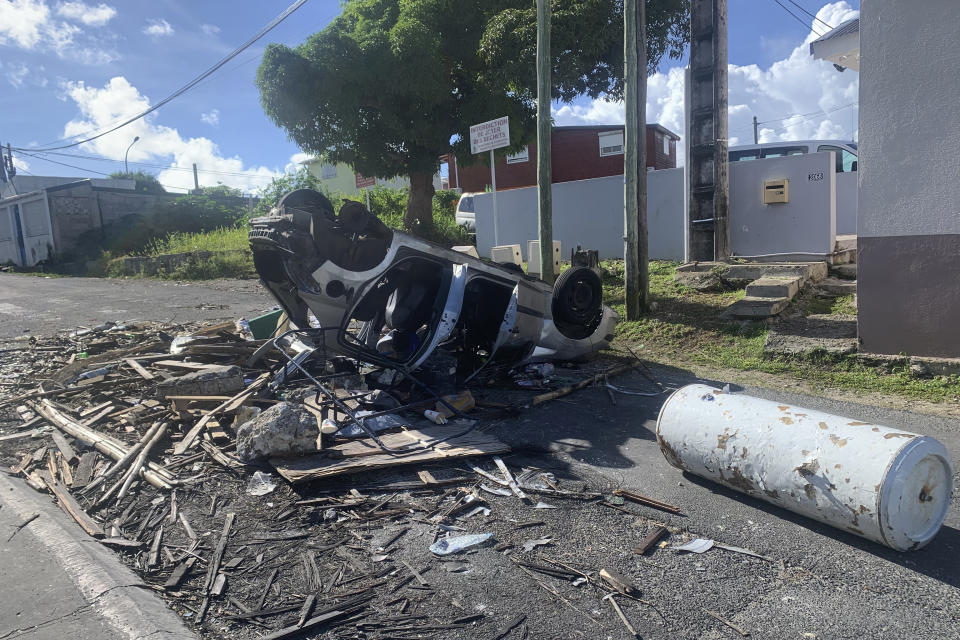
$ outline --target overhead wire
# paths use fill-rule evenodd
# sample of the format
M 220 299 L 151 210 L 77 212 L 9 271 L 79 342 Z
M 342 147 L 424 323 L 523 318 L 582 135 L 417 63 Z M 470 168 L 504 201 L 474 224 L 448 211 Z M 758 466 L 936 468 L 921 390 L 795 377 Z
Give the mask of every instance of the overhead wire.
M 828 29 L 832 30 L 835 28 L 814 14 L 809 11 L 794 0 L 788 0 L 791 4 L 795 6 L 801 11 L 815 20 L 819 22 L 828 28 Z
M 225 57 L 178 89 L 152 106 L 114 126 L 108 125 L 108 129 L 86 138 L 63 145 L 43 148 L 15 147 L 17 151 L 51 151 L 74 147 L 95 140 L 130 124 L 146 116 L 187 92 L 229 62 L 278 25 L 308 1 L 306 0 L 296 0 L 291 5 L 253 36 Z M 78 136 L 87 135 L 98 130 L 94 129 Z
M 58 161 L 23 151 L 19 151 L 21 155 L 25 155 L 38 160 L 55 164 L 80 171 L 98 174 L 109 178 L 110 174 L 87 168 L 81 167 Z M 162 184 L 160 185 L 167 189 L 182 189 L 189 192 L 189 188 Z
M 796 20 L 803 25 L 808 28 L 816 35 L 820 37 L 824 34 L 815 29 L 812 24 L 807 25 L 807 22 L 795 14 L 785 5 L 778 0 L 773 1 L 782 8 Z

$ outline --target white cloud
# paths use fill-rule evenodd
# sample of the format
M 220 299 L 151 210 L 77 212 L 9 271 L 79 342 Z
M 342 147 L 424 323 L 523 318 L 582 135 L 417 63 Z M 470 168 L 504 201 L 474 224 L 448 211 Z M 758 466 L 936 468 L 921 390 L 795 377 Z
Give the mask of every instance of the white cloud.
M 219 125 L 219 110 L 215 108 L 210 111 L 211 112 L 201 114 L 201 121 L 205 123 L 215 127 Z
M 812 30 L 801 44 L 797 45 L 788 56 L 763 69 L 756 65 L 728 65 L 728 125 L 730 146 L 752 143 L 752 119 L 755 115 L 761 123 L 759 142 L 811 139 L 855 139 L 859 74 L 852 71 L 840 73 L 828 62 L 812 59 L 808 44 L 818 37 Z M 647 121 L 658 123 L 679 134 L 684 135 L 684 70 L 678 66 L 649 77 L 647 88 Z M 622 102 L 608 102 L 601 99 L 579 105 L 564 105 L 553 112 L 557 125 L 624 123 L 624 111 Z M 859 14 L 846 1 L 825 4 L 817 13 L 817 18 L 835 26 Z
M 313 159 L 316 155 L 309 153 L 299 152 L 292 155 L 291 156 L 288 163 L 285 167 L 284 172 L 289 174 L 297 172 L 303 165 L 307 161 Z
M 205 33 L 210 36 L 214 36 L 220 33 L 220 27 L 212 24 L 201 24 L 201 30 Z
M 26 64 L 20 63 L 8 64 L 5 66 L 0 63 L 0 67 L 4 68 L 4 76 L 13 87 L 18 89 L 23 86 L 26 79 L 30 72 L 30 71 Z
M 154 113 L 121 129 L 80 146 L 83 150 L 121 160 L 134 137 L 139 135 L 140 141 L 129 150 L 130 162 L 169 163 L 169 167 L 159 172 L 158 178 L 163 185 L 189 189 L 193 187 L 192 164 L 197 163 L 201 185 L 214 185 L 219 182 L 248 191 L 254 191 L 267 185 L 280 171 L 263 166 L 247 167 L 239 156 L 224 157 L 214 141 L 204 137 L 184 139 L 176 129 L 155 123 Z M 143 111 L 150 106 L 149 99 L 143 95 L 123 77 L 113 77 L 103 88 L 88 87 L 82 81 L 65 84 L 66 96 L 76 103 L 81 116 L 65 124 L 64 137 L 78 136 L 102 128 Z
M 83 30 L 77 25 L 54 19 L 48 6 L 43 0 L 0 0 L 0 45 L 10 45 L 31 51 L 51 51 L 61 58 L 86 64 L 104 64 L 120 57 L 115 52 L 101 49 L 98 42 L 78 44 L 77 39 L 83 40 Z M 96 13 L 95 18 L 102 19 L 102 8 L 113 10 L 105 4 L 90 9 Z M 66 3 L 63 7 L 81 3 Z
M 174 28 L 164 19 L 149 19 L 147 22 L 147 26 L 143 28 L 142 32 L 150 37 L 157 38 L 171 36 L 174 34 Z
M 29 172 L 30 168 L 30 164 L 26 161 L 14 155 L 13 161 L 14 167 L 19 171 L 24 171 Z
M 57 14 L 65 18 L 81 22 L 86 25 L 91 26 L 101 26 L 107 23 L 115 16 L 117 12 L 115 8 L 104 3 L 95 6 L 86 4 L 78 1 L 61 2 L 57 7 Z

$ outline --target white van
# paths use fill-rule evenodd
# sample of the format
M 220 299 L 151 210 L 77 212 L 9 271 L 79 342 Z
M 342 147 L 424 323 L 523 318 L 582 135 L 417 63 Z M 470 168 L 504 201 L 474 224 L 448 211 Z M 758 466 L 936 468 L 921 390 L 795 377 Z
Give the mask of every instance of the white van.
M 458 201 L 456 209 L 455 218 L 457 224 L 466 228 L 471 231 L 475 230 L 475 197 L 481 193 L 463 193 Z
M 743 161 L 827 151 L 835 152 L 836 173 L 857 172 L 857 143 L 832 140 L 808 140 L 806 141 L 774 142 L 733 147 L 729 149 L 729 162 Z

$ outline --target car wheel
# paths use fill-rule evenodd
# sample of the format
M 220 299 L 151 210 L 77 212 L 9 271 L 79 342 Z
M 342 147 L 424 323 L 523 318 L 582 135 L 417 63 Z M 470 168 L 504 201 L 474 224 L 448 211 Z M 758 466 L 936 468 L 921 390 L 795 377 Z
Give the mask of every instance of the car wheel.
M 552 306 L 554 318 L 566 323 L 581 325 L 585 325 L 594 321 L 602 309 L 602 284 L 599 274 L 587 267 L 571 267 L 565 271 L 557 278 L 554 288 Z

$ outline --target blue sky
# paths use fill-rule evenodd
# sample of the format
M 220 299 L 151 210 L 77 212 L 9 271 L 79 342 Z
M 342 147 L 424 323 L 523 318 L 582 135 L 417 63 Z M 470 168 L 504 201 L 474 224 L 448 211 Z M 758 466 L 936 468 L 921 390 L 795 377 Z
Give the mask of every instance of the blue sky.
M 0 142 L 22 147 L 41 146 L 109 124 L 164 97 L 239 45 L 286 8 L 288 0 L 251 2 L 156 0 L 152 2 L 86 2 L 67 0 L 0 0 Z M 38 175 L 96 176 L 122 169 L 123 155 L 135 135 L 141 138 L 129 152 L 130 166 L 159 174 L 163 183 L 181 189 L 192 185 L 191 163 L 199 164 L 201 185 L 221 182 L 253 191 L 303 157 L 298 148 L 263 115 L 253 78 L 265 45 L 271 41 L 297 45 L 340 13 L 339 1 L 310 0 L 276 29 L 201 84 L 145 119 L 83 146 L 62 151 L 71 155 L 19 156 L 21 170 Z M 766 121 L 764 139 L 785 139 L 801 137 L 853 137 L 855 133 L 857 73 L 838 73 L 825 63 L 813 61 L 806 52 L 812 26 L 825 30 L 788 0 L 780 0 L 804 21 L 798 21 L 772 0 L 729 0 L 730 137 L 749 143 L 752 115 Z M 682 62 L 667 60 L 649 82 L 648 117 L 682 134 Z M 584 99 L 554 108 L 558 124 L 623 122 L 623 105 Z M 826 3 L 812 0 L 794 1 L 832 26 L 857 12 L 859 1 Z M 53 164 L 53 160 L 81 168 L 75 169 Z M 804 114 L 803 118 L 781 119 L 794 114 Z

